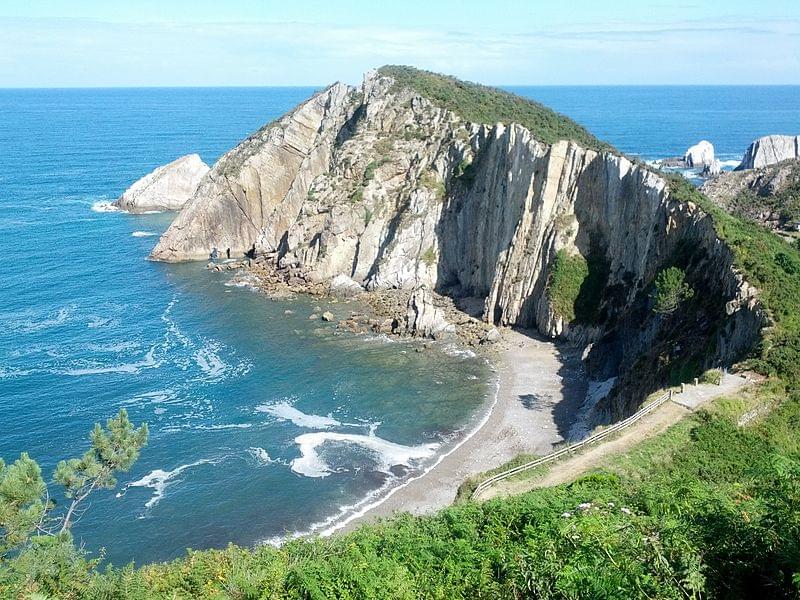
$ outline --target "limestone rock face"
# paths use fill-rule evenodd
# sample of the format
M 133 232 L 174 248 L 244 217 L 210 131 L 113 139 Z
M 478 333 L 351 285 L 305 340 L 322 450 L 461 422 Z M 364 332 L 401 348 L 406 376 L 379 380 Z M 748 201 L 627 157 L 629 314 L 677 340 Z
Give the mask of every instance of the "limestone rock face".
M 684 156 L 684 162 L 688 167 L 699 168 L 712 165 L 715 159 L 714 148 L 712 144 L 705 140 L 703 140 L 698 143 L 690 147 L 686 152 Z
M 406 331 L 425 337 L 436 337 L 443 333 L 451 333 L 455 331 L 455 327 L 446 321 L 443 310 L 435 305 L 433 295 L 427 287 L 422 286 L 413 291 L 409 299 L 406 321 Z
M 259 241 L 261 246 L 276 249 L 305 202 L 311 181 L 329 168 L 334 144 L 356 105 L 347 99 L 352 90 L 343 84 L 335 84 L 310 99 L 279 120 L 259 130 L 221 158 L 203 179 L 196 192 L 150 254 L 153 259 L 167 261 L 198 260 L 207 257 L 212 247 L 231 249 L 232 253 L 239 254 L 248 251 Z
M 776 135 L 768 135 L 755 140 L 747 149 L 742 161 L 736 170 L 756 169 L 781 162 L 785 160 L 800 158 L 800 136 Z
M 157 168 L 137 181 L 122 194 L 113 204 L 123 210 L 133 213 L 139 213 L 151 211 L 176 210 L 181 210 L 195 192 L 200 182 L 210 169 L 196 153 L 183 156 L 168 164 Z
M 258 132 L 221 158 L 153 251 L 153 259 L 172 261 L 206 258 L 211 247 L 250 250 L 302 272 L 309 282 L 329 282 L 343 275 L 368 290 L 396 288 L 411 291 L 406 324 L 410 331 L 428 335 L 448 330 L 442 311 L 435 306 L 431 291 L 455 298 L 483 299 L 483 320 L 494 325 L 533 327 L 545 335 L 593 345 L 587 353 L 588 374 L 598 381 L 616 381 L 608 399 L 594 409 L 605 420 L 631 412 L 653 387 L 665 383 L 664 361 L 696 359 L 703 365 L 731 364 L 756 341 L 766 320 L 754 293 L 733 269 L 733 254 L 717 237 L 712 220 L 696 206 L 674 199 L 666 181 L 654 172 L 612 152 L 587 150 L 571 140 L 546 145 L 520 124 L 482 124 L 469 122 L 380 73 L 369 73 L 359 88 L 333 85 Z M 559 250 L 585 258 L 590 272 L 586 316 L 570 322 L 556 311 L 550 297 L 551 274 Z M 692 313 L 665 319 L 653 313 L 648 296 L 658 272 L 680 261 L 698 298 L 713 299 Z M 691 160 L 713 162 L 713 150 L 701 145 Z M 687 331 L 698 338 L 686 342 Z

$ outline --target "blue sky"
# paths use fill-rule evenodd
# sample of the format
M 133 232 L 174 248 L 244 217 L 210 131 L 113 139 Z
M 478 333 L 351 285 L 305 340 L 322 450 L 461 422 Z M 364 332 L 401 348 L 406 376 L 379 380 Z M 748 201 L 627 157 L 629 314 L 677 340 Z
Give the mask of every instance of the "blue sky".
M 0 5 L 0 87 L 250 85 L 320 85 L 336 80 L 356 82 L 367 69 L 389 63 L 409 64 L 492 84 L 800 84 L 800 0 L 621 1 L 403 0 L 369 2 L 356 0 L 227 0 L 1 0 Z

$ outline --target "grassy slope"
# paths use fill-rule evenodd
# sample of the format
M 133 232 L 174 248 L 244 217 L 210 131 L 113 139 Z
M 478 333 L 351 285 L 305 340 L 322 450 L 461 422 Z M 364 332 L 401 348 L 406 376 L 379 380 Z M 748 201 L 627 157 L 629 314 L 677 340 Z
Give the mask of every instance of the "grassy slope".
M 267 546 L 251 551 L 235 547 L 217 551 L 192 552 L 180 561 L 93 575 L 73 584 L 74 597 L 90 598 L 485 598 L 510 597 L 573 598 L 679 598 L 704 597 L 792 597 L 800 571 L 800 405 L 797 398 L 784 402 L 763 421 L 740 429 L 734 422 L 742 410 L 762 402 L 776 402 L 784 395 L 780 388 L 763 387 L 748 401 L 720 403 L 715 411 L 691 416 L 660 436 L 644 442 L 600 471 L 567 485 L 537 490 L 510 499 L 457 505 L 429 517 L 403 516 L 335 538 L 293 541 L 278 549 Z
M 436 105 L 449 110 L 474 123 L 494 124 L 500 122 L 505 124 L 518 123 L 530 130 L 538 140 L 549 144 L 564 139 L 574 140 L 585 147 L 597 150 L 614 150 L 611 146 L 593 136 L 589 131 L 574 121 L 541 104 L 499 89 L 465 81 L 452 77 L 404 66 L 391 65 L 379 68 L 379 73 L 392 77 L 398 86 L 410 88 Z

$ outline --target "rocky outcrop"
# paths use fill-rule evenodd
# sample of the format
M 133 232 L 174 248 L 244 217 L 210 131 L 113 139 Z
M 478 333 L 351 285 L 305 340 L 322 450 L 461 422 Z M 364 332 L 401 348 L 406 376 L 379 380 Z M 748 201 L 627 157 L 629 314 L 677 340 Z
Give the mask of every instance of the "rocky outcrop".
M 435 304 L 432 292 L 426 287 L 422 286 L 413 291 L 408 302 L 408 309 L 406 317 L 406 330 L 411 333 L 425 337 L 439 337 L 445 334 L 455 334 L 455 327 L 446 321 L 444 310 Z
M 796 230 L 800 208 L 800 201 L 796 190 L 800 190 L 800 158 L 758 168 L 724 173 L 718 177 L 703 184 L 701 191 L 722 208 L 741 217 L 758 222 L 774 230 L 789 229 Z
M 478 298 L 482 305 L 481 319 L 489 324 L 534 327 L 546 335 L 593 345 L 587 352 L 588 375 L 597 381 L 616 381 L 605 400 L 591 409 L 605 421 L 629 412 L 678 365 L 692 363 L 699 367 L 732 363 L 753 345 L 765 320 L 755 297 L 733 268 L 733 255 L 716 236 L 713 222 L 697 206 L 675 199 L 666 181 L 656 173 L 613 152 L 589 150 L 568 139 L 547 145 L 521 124 L 470 122 L 378 72 L 368 74 L 359 89 L 336 83 L 252 136 L 219 160 L 151 254 L 157 260 L 205 259 L 211 247 L 248 250 L 315 285 L 344 275 L 369 290 L 401 289 L 410 293 L 405 324 L 410 331 L 429 336 L 449 330 L 431 292 L 454 298 Z M 550 287 L 554 262 L 560 251 L 585 259 L 588 271 L 576 303 L 589 308 L 573 320 L 555 310 Z M 659 270 L 679 264 L 697 293 L 690 307 L 666 318 L 653 312 L 649 293 Z
M 200 182 L 210 169 L 197 154 L 189 154 L 181 157 L 172 162 L 157 168 L 137 181 L 126 190 L 113 204 L 123 210 L 133 213 L 140 213 L 154 211 L 170 211 L 182 209 L 195 192 Z
M 712 144 L 705 140 L 703 140 L 698 143 L 690 147 L 686 152 L 684 156 L 684 161 L 687 166 L 691 168 L 699 168 L 712 165 L 715 159 L 714 148 Z
M 167 261 L 205 259 L 213 247 L 230 249 L 235 255 L 247 252 L 258 242 L 261 246 L 276 249 L 306 202 L 311 182 L 321 174 L 328 172 L 337 139 L 357 106 L 353 99 L 356 92 L 344 84 L 335 84 L 316 95 L 279 120 L 264 127 L 221 158 L 202 180 L 192 198 L 150 254 L 153 259 Z
M 787 160 L 800 158 L 800 136 L 778 135 L 768 135 L 755 140 L 747 149 L 741 163 L 736 169 L 737 171 L 761 168 Z
M 722 167 L 720 162 L 715 158 L 711 163 L 704 166 L 700 174 L 700 176 L 707 179 L 712 178 L 719 176 L 722 172 Z

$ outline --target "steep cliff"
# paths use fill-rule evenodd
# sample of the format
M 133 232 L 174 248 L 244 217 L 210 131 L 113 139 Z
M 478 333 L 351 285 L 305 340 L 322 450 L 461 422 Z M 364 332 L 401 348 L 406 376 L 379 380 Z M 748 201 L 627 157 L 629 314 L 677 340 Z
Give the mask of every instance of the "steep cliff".
M 561 336 L 589 346 L 587 363 L 590 376 L 612 391 L 592 408 L 603 421 L 631 411 L 647 393 L 682 370 L 732 363 L 754 344 L 765 321 L 753 291 L 734 270 L 732 253 L 716 236 L 713 222 L 696 206 L 673 198 L 667 180 L 618 154 L 576 124 L 540 106 L 499 91 L 405 68 L 389 67 L 368 74 L 360 88 L 333 85 L 252 136 L 222 158 L 205 177 L 191 201 L 155 247 L 152 258 L 169 261 L 205 258 L 212 246 L 242 252 L 251 248 L 283 268 L 294 268 L 311 282 L 327 281 L 343 273 L 368 289 L 398 288 L 417 291 L 411 299 L 423 305 L 430 289 L 455 298 L 476 298 L 483 302 L 483 320 L 496 324 L 534 327 L 550 337 Z M 681 311 L 665 316 L 652 311 L 652 283 L 661 269 L 679 265 L 698 294 Z M 576 298 L 558 298 L 552 272 L 558 258 L 581 265 Z M 414 315 L 432 314 L 415 304 Z

